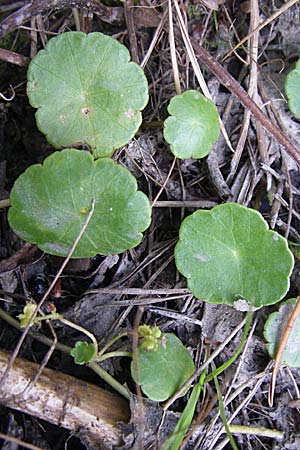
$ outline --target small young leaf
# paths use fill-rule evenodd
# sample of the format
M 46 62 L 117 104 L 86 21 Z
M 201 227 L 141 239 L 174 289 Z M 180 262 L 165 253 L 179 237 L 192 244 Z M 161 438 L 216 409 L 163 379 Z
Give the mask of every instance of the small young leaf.
M 166 119 L 164 123 L 164 138 L 170 144 L 170 148 L 173 154 L 180 159 L 195 158 L 202 158 L 210 152 L 213 144 L 218 138 L 220 130 L 217 110 L 212 101 L 206 98 L 200 93 L 194 90 L 190 90 L 172 98 L 168 107 L 168 111 L 171 116 Z
M 283 334 L 287 325 L 288 321 L 297 301 L 295 298 L 292 298 L 281 304 L 279 311 L 270 314 L 265 324 L 264 331 L 264 337 L 268 343 L 267 348 L 270 355 L 273 359 L 275 357 Z M 300 316 L 298 316 L 293 326 L 285 348 L 283 352 L 281 362 L 291 367 L 300 367 Z
M 194 372 L 194 363 L 188 351 L 179 339 L 172 333 L 162 334 L 161 342 L 157 345 L 156 349 L 147 351 L 140 345 L 137 351 L 137 355 L 139 375 L 139 381 L 143 392 L 153 401 L 163 401 L 167 399 L 177 391 Z M 131 368 L 131 373 L 134 380 L 136 381 L 134 366 L 132 361 Z
M 28 72 L 28 84 L 27 91 L 30 103 L 33 107 L 38 108 L 36 115 L 38 127 L 46 136 L 48 141 L 56 148 L 71 147 L 79 143 L 84 143 L 90 146 L 96 157 L 110 156 L 115 149 L 127 144 L 137 131 L 141 123 L 141 111 L 145 106 L 148 100 L 147 80 L 141 68 L 135 63 L 129 61 L 130 57 L 127 48 L 116 40 L 103 34 L 96 32 L 87 35 L 81 32 L 67 32 L 50 39 L 45 49 L 40 51 L 30 64 Z
M 72 357 L 73 356 L 75 363 L 81 365 L 87 363 L 91 361 L 95 358 L 96 354 L 96 350 L 94 344 L 92 343 L 88 343 L 84 341 L 77 341 L 72 349 L 70 353 Z
M 300 59 L 296 62 L 296 66 L 287 76 L 285 82 L 285 90 L 288 100 L 288 104 L 289 108 L 296 118 L 300 119 Z
M 44 161 L 43 165 L 37 164 L 30 167 L 18 178 L 11 192 L 11 206 L 8 216 L 10 226 L 22 239 L 36 244 L 44 251 L 55 255 L 66 256 L 79 233 L 85 221 L 94 198 L 95 204 L 93 215 L 73 255 L 74 259 L 89 257 L 99 254 L 115 254 L 120 253 L 139 244 L 142 238 L 142 232 L 150 226 L 151 208 L 148 199 L 145 194 L 137 190 L 137 184 L 135 179 L 127 169 L 107 158 L 96 160 L 87 152 L 73 149 L 66 149 L 60 152 L 55 152 Z
M 34 303 L 27 303 L 23 309 L 23 313 L 22 313 L 17 316 L 20 322 L 20 326 L 21 328 L 25 328 L 28 324 L 29 321 L 31 317 L 35 311 L 37 307 L 38 306 Z M 34 321 L 32 321 L 31 326 L 34 325 Z
M 258 307 L 276 303 L 284 297 L 289 287 L 289 279 L 293 266 L 293 256 L 288 247 L 286 240 L 275 232 L 268 229 L 268 225 L 259 212 L 237 204 L 227 203 L 215 207 L 210 211 L 197 211 L 185 219 L 181 225 L 179 239 L 175 249 L 175 259 L 177 268 L 187 279 L 188 286 L 192 293 L 199 299 L 213 303 L 225 303 L 233 306 L 236 301 L 240 299 L 246 300 L 251 306 Z

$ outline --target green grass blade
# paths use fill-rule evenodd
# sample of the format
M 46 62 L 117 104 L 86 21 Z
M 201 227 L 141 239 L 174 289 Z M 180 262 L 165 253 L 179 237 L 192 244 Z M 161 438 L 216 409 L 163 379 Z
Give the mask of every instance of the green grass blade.
M 197 403 L 202 389 L 203 389 L 205 376 L 205 370 L 201 375 L 198 383 L 194 387 L 191 394 L 186 406 L 181 416 L 172 433 L 167 440 L 163 446 L 162 450 L 178 450 L 189 428 L 192 421 Z

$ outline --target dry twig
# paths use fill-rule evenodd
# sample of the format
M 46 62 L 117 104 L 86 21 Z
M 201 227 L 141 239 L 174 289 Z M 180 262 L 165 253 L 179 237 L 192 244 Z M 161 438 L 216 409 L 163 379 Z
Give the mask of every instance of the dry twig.
M 232 49 L 224 56 L 223 61 L 226 59 L 234 52 L 257 32 L 261 30 L 275 20 L 282 14 L 289 9 L 299 1 L 300 0 L 291 0 L 286 3 L 274 13 L 265 21 L 254 29 L 246 36 Z
M 203 63 L 207 66 L 210 71 L 218 78 L 220 82 L 236 96 L 246 109 L 249 109 L 256 120 L 260 122 L 265 129 L 277 140 L 279 144 L 283 146 L 287 152 L 297 163 L 300 168 L 300 154 L 293 144 L 277 126 L 273 124 L 271 120 L 265 115 L 257 104 L 251 99 L 247 93 L 235 79 L 230 75 L 228 71 L 209 54 L 204 48 L 200 47 L 194 39 L 191 39 L 195 52 Z
M 276 354 L 275 362 L 273 370 L 272 375 L 269 392 L 269 405 L 272 406 L 273 404 L 276 380 L 279 369 L 281 362 L 283 353 L 290 335 L 295 322 L 300 312 L 300 295 L 297 299 L 297 302 L 289 319 L 283 334 L 281 338 L 280 344 Z
M 129 420 L 129 409 L 127 401 L 108 392 L 98 387 L 59 372 L 48 369 L 44 369 L 39 379 L 23 397 L 19 397 L 34 375 L 38 370 L 38 365 L 17 357 L 13 368 L 5 379 L 1 393 L 6 398 L 1 400 L 6 406 L 16 409 L 78 433 L 84 441 L 89 442 L 92 448 L 103 448 L 104 444 L 109 448 L 113 445 L 121 445 L 122 437 L 118 424 Z M 0 351 L 0 376 L 5 373 L 10 357 L 8 353 Z

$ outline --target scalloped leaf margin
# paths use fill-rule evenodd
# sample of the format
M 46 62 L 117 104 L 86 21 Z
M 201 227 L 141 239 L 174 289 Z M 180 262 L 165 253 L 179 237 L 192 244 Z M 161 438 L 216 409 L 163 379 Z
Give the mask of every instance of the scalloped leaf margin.
M 187 217 L 180 226 L 179 240 L 175 248 L 175 260 L 178 271 L 187 278 L 187 284 L 193 295 L 199 299 L 212 303 L 222 303 L 234 306 L 238 300 L 244 300 L 252 306 L 257 308 L 278 302 L 284 297 L 289 288 L 289 278 L 293 268 L 294 260 L 286 240 L 275 232 L 268 229 L 268 225 L 259 212 L 241 205 L 230 203 L 215 206 L 211 211 L 200 210 Z
M 177 157 L 181 159 L 194 158 L 196 159 L 205 157 L 210 151 L 214 142 L 218 139 L 220 131 L 218 112 L 214 103 L 195 90 L 189 90 L 181 94 L 174 96 L 171 100 L 168 107 L 168 111 L 170 115 L 164 122 L 164 138 L 170 145 L 171 152 Z
M 74 258 L 82 258 L 91 257 L 97 254 L 107 255 L 120 253 L 139 244 L 143 237 L 142 232 L 149 227 L 151 219 L 151 207 L 147 196 L 142 192 L 137 190 L 137 181 L 126 168 L 117 164 L 108 158 L 94 160 L 91 154 L 82 150 L 66 149 L 60 152 L 55 152 L 44 161 L 43 165 L 39 164 L 31 166 L 16 180 L 10 195 L 11 206 L 9 210 L 8 217 L 11 228 L 24 240 L 38 245 L 40 249 L 48 253 L 61 256 L 67 256 L 86 219 L 94 198 L 95 204 L 93 215 L 73 255 Z
M 31 105 L 38 109 L 36 113 L 37 124 L 40 131 L 46 135 L 47 139 L 55 148 L 70 147 L 86 144 L 90 147 L 95 157 L 111 156 L 114 150 L 128 143 L 138 130 L 142 120 L 141 112 L 148 102 L 148 87 L 146 78 L 143 71 L 138 64 L 130 61 L 130 56 L 126 47 L 111 37 L 98 32 L 87 34 L 80 32 L 66 32 L 49 40 L 45 49 L 39 52 L 30 64 L 28 71 L 27 93 Z

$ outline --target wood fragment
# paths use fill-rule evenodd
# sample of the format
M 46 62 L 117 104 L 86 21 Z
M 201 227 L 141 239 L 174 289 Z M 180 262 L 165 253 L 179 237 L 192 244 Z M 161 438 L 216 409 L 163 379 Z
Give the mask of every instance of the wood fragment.
M 271 429 L 263 427 L 253 427 L 233 424 L 229 426 L 231 432 L 235 434 L 244 434 L 256 436 L 268 437 L 268 438 L 281 440 L 284 439 L 284 434 L 281 430 Z
M 137 44 L 136 28 L 134 18 L 134 4 L 133 0 L 128 0 L 124 2 L 124 12 L 125 20 L 127 28 L 128 36 L 129 40 L 131 57 L 132 61 L 133 61 L 139 64 L 138 43 Z
M 164 200 L 161 201 L 157 200 L 156 202 L 152 204 L 152 207 L 159 208 L 211 208 L 217 205 L 218 203 L 214 201 L 208 200 L 186 200 L 182 201 Z
M 34 416 L 78 433 L 83 442 L 88 442 L 91 448 L 109 448 L 114 445 L 120 445 L 122 441 L 122 434 L 118 424 L 129 421 L 129 406 L 127 401 L 96 386 L 82 381 L 75 378 L 50 369 L 44 369 L 38 380 L 23 397 L 22 393 L 37 371 L 39 366 L 23 359 L 17 358 L 13 367 L 7 376 L 0 395 L 0 403 L 12 408 Z M 0 351 L 0 376 L 5 372 L 10 356 L 8 352 Z
M 15 253 L 15 254 L 8 258 L 4 259 L 0 262 L 0 274 L 16 269 L 19 265 L 23 264 L 27 264 L 33 261 L 37 256 L 40 253 L 36 245 L 28 243 L 25 243 L 22 248 Z
M 68 8 L 87 8 L 87 4 L 91 12 L 100 17 L 102 21 L 112 24 L 119 24 L 124 22 L 124 16 L 123 7 L 112 7 L 104 5 L 96 0 L 89 0 L 88 2 L 85 0 L 33 0 L 28 3 L 4 19 L 0 24 L 0 37 L 2 37 L 9 32 L 10 32 L 27 22 L 39 14 L 42 14 L 50 9 L 57 10 Z
M 17 65 L 21 67 L 26 67 L 28 66 L 30 62 L 30 58 L 24 56 L 15 52 L 10 51 L 2 48 L 0 48 L 0 59 L 3 61 Z

